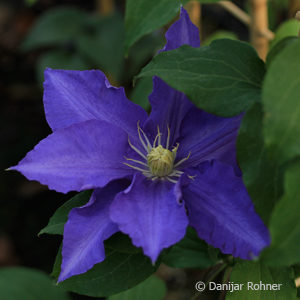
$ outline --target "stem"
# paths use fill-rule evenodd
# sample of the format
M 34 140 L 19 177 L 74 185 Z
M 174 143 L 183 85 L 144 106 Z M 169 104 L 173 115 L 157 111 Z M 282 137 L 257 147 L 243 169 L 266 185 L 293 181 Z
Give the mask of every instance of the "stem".
M 266 58 L 269 46 L 269 42 L 267 38 L 260 33 L 262 32 L 266 32 L 268 28 L 268 17 L 267 0 L 250 0 L 251 6 L 252 15 L 251 34 L 251 42 L 257 51 L 259 56 L 264 60 Z
M 295 19 L 299 21 L 300 21 L 300 10 L 298 11 L 297 12 L 295 16 Z M 298 36 L 300 37 L 300 29 L 299 32 Z
M 223 277 L 222 284 L 230 282 L 229 281 L 232 270 L 232 267 L 228 267 L 224 273 Z M 222 291 L 219 296 L 218 299 L 219 300 L 224 300 L 226 295 L 226 290 L 222 290 Z
M 298 288 L 300 287 L 300 277 L 299 277 L 295 279 L 295 283 L 297 289 Z
M 189 14 L 191 20 L 198 28 L 201 34 L 201 5 L 199 2 L 195 1 L 191 1 L 185 6 Z
M 220 267 L 215 270 L 217 271 L 215 271 L 206 279 L 205 284 L 206 284 L 214 279 L 227 267 L 227 263 L 222 263 Z
M 96 0 L 97 12 L 101 15 L 109 15 L 113 13 L 114 11 L 115 5 L 114 0 Z
M 215 268 L 217 269 L 213 272 L 212 273 L 205 281 L 205 286 L 207 286 L 207 284 L 218 276 L 228 265 L 227 263 L 224 263 L 219 266 L 221 267 Z M 201 292 L 196 292 L 192 297 L 190 300 L 196 300 L 198 297 L 203 291 Z
M 251 17 L 240 8 L 233 3 L 229 1 L 221 1 L 217 3 L 234 16 L 244 24 L 249 27 L 251 26 Z M 263 31 L 259 33 L 268 39 L 268 40 L 272 40 L 274 37 L 274 33 L 267 28 L 266 31 Z
M 295 17 L 296 12 L 300 10 L 300 0 L 290 0 L 289 3 L 289 17 L 291 18 Z
M 221 6 L 229 12 L 239 20 L 248 26 L 251 24 L 251 17 L 240 8 L 233 3 L 229 1 L 220 1 L 219 4 Z

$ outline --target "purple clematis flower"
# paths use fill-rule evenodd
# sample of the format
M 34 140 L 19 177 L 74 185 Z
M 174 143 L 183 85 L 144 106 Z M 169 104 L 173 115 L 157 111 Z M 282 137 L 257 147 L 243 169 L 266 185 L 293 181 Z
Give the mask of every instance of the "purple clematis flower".
M 36 180 L 59 192 L 80 191 L 94 188 L 91 199 L 85 206 L 72 209 L 64 228 L 61 271 L 59 282 L 72 276 L 83 273 L 105 259 L 104 240 L 119 231 L 129 235 L 134 245 L 141 248 L 154 263 L 162 250 L 180 241 L 184 236 L 188 225 L 195 228 L 200 238 L 227 254 L 246 259 L 251 259 L 270 243 L 269 233 L 256 212 L 243 183 L 236 159 L 235 145 L 241 117 L 223 118 L 206 113 L 193 105 L 184 94 L 173 89 L 156 76 L 153 80 L 155 86 L 149 98 L 153 109 L 149 117 L 144 110 L 127 99 L 122 88 L 112 87 L 101 71 L 69 71 L 46 69 L 44 100 L 46 119 L 54 132 L 43 140 L 16 166 L 11 168 L 19 171 L 32 180 Z M 182 8 L 180 19 L 172 25 L 166 34 L 167 43 L 162 51 L 172 50 L 184 44 L 194 47 L 200 46 L 198 29 L 190 22 L 187 12 Z

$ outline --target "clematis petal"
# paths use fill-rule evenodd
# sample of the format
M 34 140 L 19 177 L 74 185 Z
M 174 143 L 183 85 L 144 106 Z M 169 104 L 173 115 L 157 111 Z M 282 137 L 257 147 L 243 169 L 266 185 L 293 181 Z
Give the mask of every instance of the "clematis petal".
M 159 129 L 162 134 L 162 143 L 165 147 L 167 141 L 168 133 L 168 126 L 170 130 L 170 140 L 169 145 L 173 146 L 180 133 L 180 125 L 187 112 L 194 106 L 187 98 L 183 93 L 177 91 L 170 87 L 158 77 L 153 77 L 153 92 L 150 94 L 149 99 L 152 109 L 149 117 L 145 125 L 146 131 L 150 132 L 153 138 L 155 138 L 157 131 L 157 126 L 159 126 Z
M 148 97 L 152 108 L 150 116 L 145 126 L 147 131 L 152 133 L 153 139 L 156 135 L 157 131 L 157 125 L 158 125 L 162 134 L 162 143 L 166 144 L 168 133 L 168 126 L 169 126 L 171 135 L 170 136 L 170 145 L 174 145 L 175 142 L 179 135 L 180 124 L 185 115 L 193 106 L 192 104 L 184 94 L 170 87 L 160 79 L 157 77 L 153 77 L 153 93 Z M 200 47 L 200 41 L 198 28 L 190 21 L 188 14 L 184 8 L 181 9 L 180 19 L 171 26 L 165 35 L 167 42 L 165 46 L 161 51 L 166 51 L 175 49 L 185 44 L 195 47 Z
M 197 27 L 192 23 L 186 10 L 182 6 L 180 14 L 180 19 L 173 24 L 166 33 L 165 38 L 166 36 L 167 43 L 161 51 L 167 51 L 175 49 L 185 44 L 194 47 L 200 47 L 200 40 L 199 31 Z
M 45 72 L 44 93 L 44 102 L 46 117 L 50 127 L 54 130 L 67 127 L 73 124 L 93 119 L 106 121 L 120 127 L 130 135 L 135 136 L 137 131 L 137 121 L 143 122 L 147 117 L 146 112 L 140 107 L 127 99 L 123 88 L 118 88 L 111 86 L 104 74 L 99 70 L 83 71 L 53 70 L 48 68 Z
M 216 159 L 232 165 L 237 169 L 236 156 L 236 140 L 242 116 L 243 115 L 231 118 L 225 118 L 216 116 L 205 112 L 195 107 L 192 108 L 186 115 L 181 125 L 180 137 L 178 141 L 180 145 L 177 152 L 177 159 L 179 160 L 185 157 L 190 153 L 190 158 L 180 167 L 190 167 L 199 165 L 202 161 Z
M 95 264 L 99 263 L 105 259 L 105 253 L 103 241 L 105 240 L 118 231 L 118 226 L 110 220 L 109 213 L 109 207 L 116 194 L 126 188 L 128 185 L 127 181 L 121 180 L 110 183 L 103 188 L 94 191 L 89 201 L 84 207 L 74 208 L 69 212 L 68 220 L 65 225 L 64 230 L 62 253 L 62 259 L 61 272 L 57 282 L 62 281 L 74 275 L 80 274 L 85 272 L 92 268 Z
M 31 151 L 26 156 L 18 165 L 9 169 L 19 171 L 29 179 L 38 181 L 43 184 L 48 185 L 50 189 L 65 193 L 72 190 L 79 191 L 103 186 L 113 179 L 122 178 L 131 173 L 133 171 L 122 164 L 124 160 L 123 156 L 128 146 L 127 138 L 127 134 L 117 127 L 106 122 L 95 120 L 92 120 L 72 125 L 69 127 L 56 131 L 43 140 Z
M 123 192 L 119 193 L 112 204 L 110 210 L 111 220 L 118 224 L 120 230 L 130 236 L 134 245 L 143 248 L 145 254 L 150 257 L 153 263 L 155 262 L 162 249 L 170 246 L 177 242 L 184 237 L 188 220 L 185 211 L 184 205 L 179 203 L 181 196 L 179 186 L 168 182 L 156 181 L 152 181 L 137 173 L 130 187 Z
M 199 237 L 203 239 L 209 244 L 220 249 L 223 253 L 228 254 L 245 259 L 251 259 L 259 255 L 260 251 L 265 247 L 270 244 L 270 237 L 267 229 L 260 218 L 256 213 L 252 202 L 246 190 L 241 177 L 235 175 L 232 167 L 218 161 L 212 161 L 201 164 L 197 169 L 189 170 L 189 175 L 196 175 L 193 180 L 189 180 L 189 185 L 183 187 L 183 198 L 187 206 L 190 225 L 197 230 Z

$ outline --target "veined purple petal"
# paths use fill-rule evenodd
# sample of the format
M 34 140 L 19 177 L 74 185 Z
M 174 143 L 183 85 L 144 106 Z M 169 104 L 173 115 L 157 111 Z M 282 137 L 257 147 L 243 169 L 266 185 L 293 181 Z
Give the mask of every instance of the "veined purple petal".
M 196 166 L 206 160 L 217 159 L 232 165 L 237 169 L 236 156 L 236 140 L 242 116 L 232 117 L 234 118 L 225 118 L 216 116 L 205 112 L 195 107 L 193 107 L 185 117 L 181 124 L 180 138 L 178 141 L 180 145 L 177 152 L 177 159 L 179 160 L 185 157 L 191 152 L 189 159 L 182 164 L 182 168 Z
M 174 145 L 175 141 L 179 136 L 180 123 L 186 114 L 193 106 L 184 94 L 170 87 L 160 79 L 157 77 L 153 77 L 153 93 L 148 97 L 152 108 L 150 116 L 145 127 L 148 132 L 150 132 L 153 138 L 156 136 L 157 130 L 157 125 L 158 125 L 162 134 L 162 141 L 165 145 L 168 135 L 168 126 L 169 126 L 171 135 L 170 136 L 170 145 Z M 167 42 L 164 48 L 159 52 L 175 49 L 185 44 L 195 47 L 200 47 L 200 41 L 198 28 L 190 21 L 188 14 L 184 8 L 181 8 L 180 19 L 171 26 L 165 35 Z
M 31 180 L 36 180 L 43 184 L 48 185 L 50 189 L 65 193 L 69 191 L 80 191 L 104 186 L 110 181 L 114 179 L 122 178 L 133 172 L 131 169 L 123 165 L 125 152 L 128 147 L 127 134 L 119 128 L 104 121 L 92 120 L 72 125 L 69 127 L 56 131 L 43 140 L 31 151 L 26 156 L 17 166 L 10 168 L 20 172 Z
M 246 190 L 241 177 L 236 176 L 232 167 L 218 161 L 204 162 L 196 169 L 189 169 L 188 173 L 195 176 L 194 180 L 190 180 L 189 185 L 182 188 L 183 192 L 183 198 L 187 206 L 190 223 L 198 232 L 199 237 L 203 239 L 209 244 L 220 249 L 223 253 L 228 254 L 245 259 L 251 259 L 259 255 L 260 251 L 265 247 L 270 244 L 270 237 L 267 229 L 260 218 L 256 213 L 252 202 Z
M 143 248 L 145 254 L 151 258 L 154 263 L 162 249 L 170 246 L 177 242 L 184 237 L 188 220 L 185 211 L 184 205 L 180 204 L 181 193 L 178 185 L 175 185 L 169 182 L 155 181 L 149 180 L 140 174 L 136 174 L 135 178 L 129 188 L 117 195 L 110 209 L 111 220 L 118 224 L 120 230 L 130 236 L 134 245 Z
M 130 135 L 136 136 L 137 130 L 137 121 L 143 122 L 147 117 L 146 112 L 140 107 L 127 99 L 123 88 L 112 87 L 103 72 L 97 70 L 85 71 L 78 71 L 56 70 L 48 69 L 45 71 L 44 94 L 44 102 L 46 117 L 51 128 L 55 130 L 67 127 L 73 124 L 93 119 L 102 120 L 112 124 L 121 128 Z
M 180 19 L 173 24 L 168 30 L 165 35 L 167 42 L 163 49 L 160 51 L 167 51 L 175 49 L 185 44 L 194 47 L 200 47 L 200 40 L 199 31 L 197 27 L 192 23 L 186 10 L 182 6 L 180 15 Z
M 64 230 L 62 253 L 62 259 L 61 272 L 57 282 L 62 281 L 72 276 L 86 272 L 96 264 L 104 260 L 105 258 L 105 251 L 103 241 L 105 240 L 118 231 L 118 226 L 110 220 L 109 213 L 109 208 L 116 194 L 126 188 L 128 185 L 128 181 L 113 181 L 103 188 L 94 191 L 89 202 L 84 207 L 74 208 L 69 212 L 68 220 L 65 225 Z
M 174 145 L 174 144 L 180 133 L 180 128 L 181 122 L 185 116 L 188 111 L 194 106 L 187 98 L 183 93 L 179 92 L 174 89 L 170 87 L 163 81 L 157 77 L 153 77 L 153 91 L 149 97 L 149 100 L 152 108 L 151 113 L 145 125 L 146 131 L 151 133 L 152 138 L 155 138 L 157 131 L 157 126 L 159 126 L 160 131 L 162 134 L 162 142 L 164 147 L 167 141 L 168 133 L 168 126 L 170 129 L 170 146 Z

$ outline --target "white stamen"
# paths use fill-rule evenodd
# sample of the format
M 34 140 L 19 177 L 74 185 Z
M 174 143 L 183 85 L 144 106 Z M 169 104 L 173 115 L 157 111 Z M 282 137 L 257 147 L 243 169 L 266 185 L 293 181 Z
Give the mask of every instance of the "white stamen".
M 141 132 L 140 134 L 141 129 L 139 125 L 139 121 L 137 124 L 138 130 L 139 139 L 141 143 L 146 151 L 147 152 L 148 152 L 148 148 L 145 143 L 141 136 Z
M 178 167 L 180 165 L 187 160 L 188 160 L 191 154 L 191 152 L 190 152 L 187 157 L 182 159 L 174 165 L 174 168 Z
M 134 169 L 142 172 L 146 172 L 150 173 L 148 170 L 144 169 L 131 165 L 127 163 L 123 163 L 123 164 L 128 166 Z
M 139 121 L 137 125 L 138 126 L 139 136 L 142 143 L 142 139 L 140 135 L 140 131 L 141 131 L 145 140 L 147 144 L 147 146 L 146 151 L 149 152 L 149 148 L 151 151 L 152 147 L 151 144 L 148 138 L 144 132 L 139 125 Z
M 147 157 L 134 146 L 131 144 L 129 137 L 128 138 L 128 142 L 131 148 L 136 152 L 142 157 L 146 160 L 147 160 Z
M 177 183 L 177 181 L 169 178 L 170 177 L 166 177 L 166 181 L 167 180 L 172 183 Z
M 172 174 L 168 176 L 170 177 L 180 177 L 183 175 L 181 174 L 175 173 L 177 174 Z
M 133 145 L 128 136 L 128 142 L 131 148 L 139 155 L 146 161 L 146 162 L 135 159 L 123 157 L 128 161 L 144 166 L 146 169 L 135 166 L 127 163 L 122 163 L 125 165 L 138 171 L 142 172 L 143 175 L 153 181 L 158 180 L 166 180 L 172 183 L 177 183 L 179 177 L 181 177 L 184 172 L 175 169 L 179 166 L 184 162 L 189 159 L 191 153 L 188 154 L 188 156 L 182 159 L 173 165 L 179 145 L 173 146 L 172 152 L 170 149 L 169 151 L 170 143 L 170 129 L 167 125 L 167 138 L 165 148 L 161 145 L 161 138 L 162 134 L 160 131 L 159 126 L 157 126 L 157 134 L 152 145 L 151 144 L 147 136 L 140 126 L 138 120 L 137 127 L 139 139 L 143 147 L 147 154 L 146 155 Z M 193 176 L 187 176 L 192 179 L 193 179 Z
M 125 157 L 124 157 L 126 160 L 135 162 L 136 163 L 143 165 L 147 167 L 148 167 L 148 164 L 145 163 L 141 161 L 129 158 Z
M 156 144 L 157 138 L 158 140 L 160 136 L 160 132 L 158 132 L 158 134 L 156 136 L 153 144 L 153 148 L 156 148 Z
M 161 145 L 161 135 L 163 134 L 160 133 L 159 126 L 157 126 L 158 132 L 159 137 L 158 138 L 159 145 Z
M 169 149 L 169 145 L 170 135 L 170 129 L 168 125 L 167 127 L 168 133 L 166 145 L 166 149 Z

